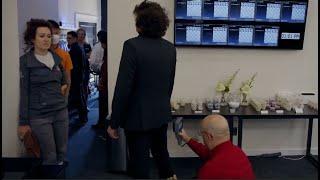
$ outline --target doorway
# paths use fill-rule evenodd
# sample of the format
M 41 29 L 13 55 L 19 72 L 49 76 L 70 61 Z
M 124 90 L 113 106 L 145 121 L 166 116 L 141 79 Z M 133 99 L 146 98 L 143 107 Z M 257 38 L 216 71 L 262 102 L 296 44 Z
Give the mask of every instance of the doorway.
M 96 36 L 97 34 L 97 25 L 96 23 L 84 22 L 79 22 L 79 28 L 81 28 L 85 30 L 86 31 L 86 35 L 87 41 L 92 47 L 96 44 L 97 40 Z

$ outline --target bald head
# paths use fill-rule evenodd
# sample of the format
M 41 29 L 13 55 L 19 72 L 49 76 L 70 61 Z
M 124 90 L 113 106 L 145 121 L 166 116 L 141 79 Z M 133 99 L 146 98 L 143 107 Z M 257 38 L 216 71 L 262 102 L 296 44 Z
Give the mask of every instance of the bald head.
M 218 138 L 229 138 L 230 135 L 228 123 L 226 119 L 223 116 L 219 115 L 210 115 L 208 116 L 202 120 L 201 125 L 202 128 L 205 129 L 215 137 Z

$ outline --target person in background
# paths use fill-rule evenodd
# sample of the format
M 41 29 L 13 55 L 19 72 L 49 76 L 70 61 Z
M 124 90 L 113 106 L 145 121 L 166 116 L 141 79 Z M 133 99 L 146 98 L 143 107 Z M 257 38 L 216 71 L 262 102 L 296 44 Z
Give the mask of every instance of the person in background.
M 71 82 L 71 71 L 73 67 L 71 58 L 68 52 L 65 51 L 59 47 L 60 36 L 60 32 L 61 32 L 59 24 L 56 21 L 52 20 L 48 20 L 52 28 L 53 37 L 52 40 L 51 50 L 57 54 L 61 59 L 61 63 L 65 70 L 66 75 L 66 79 L 68 83 L 68 87 L 66 97 L 70 96 L 69 95 L 70 88 Z
M 176 179 L 176 176 L 172 168 L 167 147 L 167 132 L 168 124 L 172 119 L 170 104 L 170 100 L 174 84 L 176 61 L 176 49 L 172 43 L 162 38 L 164 36 L 169 25 L 169 21 L 166 11 L 157 3 L 148 1 L 144 1 L 135 7 L 134 12 L 136 23 L 136 29 L 139 35 L 124 42 L 121 60 L 115 89 L 112 104 L 112 110 L 110 124 L 107 130 L 110 137 L 115 139 L 119 138 L 117 129 L 120 127 L 124 128 L 128 150 L 128 174 L 134 178 L 150 178 L 150 168 L 149 164 L 150 156 L 150 149 L 157 166 L 160 178 L 167 178 Z
M 32 19 L 27 22 L 27 28 L 24 33 L 24 40 L 27 47 L 24 55 L 20 57 L 20 98 L 19 121 L 18 134 L 21 139 L 27 132 L 32 131 L 35 135 L 40 145 L 42 161 L 42 165 L 63 165 L 65 161 L 67 149 L 68 131 L 68 116 L 66 96 L 67 84 L 63 67 L 61 64 L 61 58 L 50 49 L 52 42 L 52 32 L 50 24 L 46 20 L 38 19 Z
M 95 44 L 92 50 L 89 61 L 91 69 L 92 69 L 94 73 L 100 74 L 102 63 L 103 63 L 104 49 L 102 46 L 101 41 L 101 35 L 106 33 L 108 32 L 102 30 L 97 33 L 98 41 L 99 42 Z
M 89 88 L 90 72 L 89 61 L 90 55 L 92 51 L 91 45 L 90 44 L 86 42 L 86 32 L 84 29 L 80 28 L 77 31 L 78 39 L 77 37 L 78 44 L 82 50 L 85 56 L 84 65 L 85 78 L 84 80 L 85 94 L 86 102 L 90 93 L 89 92 Z
M 180 136 L 188 145 L 201 159 L 205 161 L 204 165 L 199 169 L 197 177 L 199 179 L 241 179 L 250 180 L 255 179 L 255 177 L 251 164 L 246 155 L 241 149 L 231 143 L 230 139 L 230 135 L 228 123 L 224 117 L 220 115 L 210 115 L 201 121 L 201 125 L 200 134 L 202 135 L 204 144 L 198 142 L 192 138 L 182 129 Z
M 96 68 L 99 69 L 99 82 L 98 86 L 99 94 L 99 118 L 97 124 L 96 124 L 91 127 L 98 129 L 104 129 L 106 124 L 106 118 L 108 114 L 108 94 L 107 86 L 108 88 L 108 83 L 107 78 L 108 80 L 107 70 L 108 66 L 107 65 L 107 32 L 105 31 L 99 31 L 99 33 L 97 34 L 99 41 L 94 47 L 91 56 L 91 60 L 92 64 L 96 64 Z
M 86 92 L 85 79 L 85 58 L 83 53 L 80 47 L 77 42 L 77 33 L 74 31 L 69 31 L 67 34 L 67 39 L 69 50 L 70 48 L 69 52 L 73 64 L 73 68 L 71 72 L 71 85 L 69 99 L 69 108 L 75 108 L 77 109 L 79 113 L 79 117 L 81 125 L 85 125 L 88 120 L 87 101 L 85 93 Z

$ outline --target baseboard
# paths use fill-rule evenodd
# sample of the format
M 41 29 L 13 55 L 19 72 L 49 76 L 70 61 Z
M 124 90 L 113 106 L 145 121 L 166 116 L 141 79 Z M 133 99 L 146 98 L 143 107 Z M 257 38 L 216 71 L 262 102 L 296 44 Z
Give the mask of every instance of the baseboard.
M 255 156 L 268 153 L 272 153 L 281 152 L 282 155 L 289 155 L 287 156 L 294 155 L 305 155 L 306 151 L 305 149 L 297 148 L 286 149 L 282 148 L 278 149 L 249 149 L 243 148 L 244 152 L 249 156 Z M 312 148 L 311 150 L 311 154 L 316 155 L 318 155 L 318 148 Z
M 37 165 L 41 162 L 40 159 L 36 158 L 2 158 L 2 170 L 6 172 L 23 172 L 28 170 Z

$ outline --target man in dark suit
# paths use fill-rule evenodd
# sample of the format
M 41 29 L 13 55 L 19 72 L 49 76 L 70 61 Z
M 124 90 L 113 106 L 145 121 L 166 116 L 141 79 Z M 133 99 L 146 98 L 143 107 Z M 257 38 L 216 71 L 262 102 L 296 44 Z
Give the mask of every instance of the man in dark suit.
M 84 57 L 81 49 L 77 42 L 77 33 L 73 31 L 69 31 L 67 34 L 67 39 L 69 50 L 70 48 L 69 53 L 72 61 L 73 67 L 72 71 L 71 72 L 71 84 L 69 98 L 69 108 L 74 108 L 74 107 L 78 110 L 79 114 L 80 124 L 83 125 L 88 121 L 87 108 L 87 103 L 85 95 L 85 87 L 84 83 L 85 79 L 85 74 L 84 70 L 85 66 L 84 63 L 85 59 Z
M 171 118 L 170 100 L 174 83 L 176 60 L 176 50 L 173 44 L 162 38 L 164 36 L 169 25 L 169 20 L 165 11 L 158 3 L 145 1 L 135 7 L 134 12 L 136 20 L 136 28 L 139 36 L 128 40 L 124 42 L 122 55 L 112 105 L 111 121 L 107 131 L 111 138 L 118 139 L 117 127 L 124 128 L 126 137 L 129 156 L 129 160 L 128 173 L 135 178 L 149 178 L 149 159 L 150 149 L 158 169 L 160 178 L 166 178 L 177 179 L 169 161 L 169 154 L 167 148 L 167 125 Z
M 103 56 L 101 60 L 99 60 L 103 62 L 100 68 L 99 83 L 98 82 L 99 98 L 99 118 L 97 124 L 93 125 L 93 128 L 100 129 L 100 128 L 105 129 L 106 119 L 108 115 L 108 70 L 107 51 L 107 32 L 105 31 L 99 31 L 98 36 L 99 41 L 101 42 L 97 45 L 100 45 L 103 49 Z

